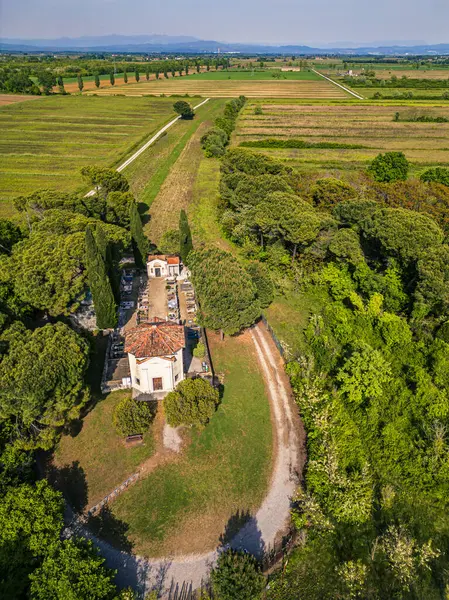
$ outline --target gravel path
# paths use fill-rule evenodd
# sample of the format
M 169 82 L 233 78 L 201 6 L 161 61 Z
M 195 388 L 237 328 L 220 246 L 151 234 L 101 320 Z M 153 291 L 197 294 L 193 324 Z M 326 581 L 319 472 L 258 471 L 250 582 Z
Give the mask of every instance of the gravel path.
M 278 351 L 264 326 L 260 324 L 252 329 L 251 333 L 269 394 L 276 437 L 273 473 L 269 491 L 256 515 L 250 519 L 230 543 L 233 548 L 246 550 L 258 556 L 273 547 L 276 541 L 285 533 L 289 522 L 290 500 L 299 482 L 305 460 L 304 446 L 305 442 L 304 430 L 293 403 L 290 386 Z M 200 555 L 178 556 L 161 560 L 148 559 L 117 550 L 101 540 L 94 539 L 81 523 L 76 523 L 70 528 L 94 540 L 105 557 L 109 566 L 118 570 L 117 581 L 122 586 L 131 586 L 135 589 L 147 593 L 153 589 L 157 589 L 163 598 L 176 597 L 176 590 L 195 588 L 200 586 L 202 580 L 206 580 L 211 567 L 219 554 L 215 551 Z

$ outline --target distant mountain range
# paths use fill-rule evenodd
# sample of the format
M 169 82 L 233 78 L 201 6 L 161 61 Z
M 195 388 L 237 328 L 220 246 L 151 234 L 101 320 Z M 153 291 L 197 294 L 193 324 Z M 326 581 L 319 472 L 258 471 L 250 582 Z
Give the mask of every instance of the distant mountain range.
M 66 51 L 81 52 L 91 51 L 102 52 L 131 53 L 177 53 L 181 54 L 218 53 L 267 54 L 291 54 L 316 55 L 329 54 L 352 55 L 395 55 L 414 54 L 418 55 L 449 54 L 449 44 L 431 44 L 421 43 L 414 45 L 407 45 L 383 43 L 375 46 L 363 45 L 356 47 L 348 42 L 347 47 L 343 47 L 343 43 L 337 42 L 334 47 L 313 47 L 305 45 L 281 45 L 230 43 L 211 40 L 203 40 L 188 36 L 174 36 L 153 34 L 129 36 L 113 34 L 102 36 L 88 36 L 75 38 L 43 39 L 28 39 L 4 38 L 0 40 L 0 52 L 32 52 L 43 51 L 62 52 Z

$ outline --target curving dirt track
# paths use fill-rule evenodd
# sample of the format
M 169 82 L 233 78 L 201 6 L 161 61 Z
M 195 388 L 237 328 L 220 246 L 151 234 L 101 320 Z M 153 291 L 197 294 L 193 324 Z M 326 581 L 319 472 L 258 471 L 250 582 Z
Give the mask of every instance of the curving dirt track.
M 269 491 L 257 513 L 252 517 L 232 540 L 230 546 L 237 549 L 244 549 L 259 556 L 264 552 L 275 546 L 289 526 L 290 500 L 300 480 L 306 457 L 305 450 L 305 431 L 297 411 L 281 357 L 265 326 L 260 323 L 250 331 L 265 381 L 270 400 L 276 440 L 275 447 L 276 456 Z M 80 522 L 74 519 L 68 529 L 68 533 L 76 531 L 92 539 L 101 550 L 109 566 L 118 570 L 117 581 L 122 586 L 130 586 L 143 593 L 157 588 L 162 598 L 172 598 L 175 591 L 197 589 L 207 578 L 211 567 L 217 558 L 218 550 L 199 555 L 178 556 L 155 560 L 133 555 L 114 549 L 108 544 L 93 537 Z

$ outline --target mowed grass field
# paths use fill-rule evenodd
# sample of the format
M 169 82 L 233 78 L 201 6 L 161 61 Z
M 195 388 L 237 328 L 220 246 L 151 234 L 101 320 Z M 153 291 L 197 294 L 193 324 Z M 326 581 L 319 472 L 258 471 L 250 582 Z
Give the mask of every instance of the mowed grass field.
M 82 167 L 94 164 L 100 166 L 115 166 L 169 120 L 173 115 L 173 100 L 161 98 L 146 98 L 67 96 L 53 96 L 25 102 L 20 102 L 0 107 L 0 217 L 14 214 L 11 201 L 14 197 L 44 188 L 71 191 L 84 189 L 85 185 L 79 172 Z
M 343 170 L 364 168 L 378 153 L 388 151 L 403 151 L 416 171 L 430 165 L 449 166 L 449 123 L 429 123 L 393 122 L 395 112 L 409 112 L 412 107 L 392 104 L 380 105 L 354 102 L 328 105 L 270 101 L 257 103 L 262 109 L 263 115 L 254 115 L 255 102 L 248 102 L 239 118 L 233 138 L 233 144 L 270 138 L 286 140 L 292 138 L 314 143 L 329 142 L 342 145 L 347 144 L 362 146 L 358 149 L 335 148 L 329 149 L 316 148 L 298 149 L 258 148 L 257 150 L 286 161 L 293 166 L 324 171 L 331 169 Z M 449 106 L 424 106 L 414 105 L 415 111 L 449 117 Z
M 254 513 L 258 508 L 266 492 L 271 474 L 272 446 L 272 430 L 270 409 L 254 346 L 249 333 L 219 341 L 218 335 L 209 335 L 215 370 L 224 375 L 224 390 L 221 404 L 208 425 L 201 431 L 191 430 L 191 442 L 176 462 L 160 466 L 146 478 L 139 481 L 110 505 L 114 516 L 129 525 L 129 535 L 136 553 L 153 556 L 166 556 L 202 552 L 216 547 L 230 519 L 241 511 Z
M 163 79 L 133 83 L 129 83 L 125 86 L 97 90 L 99 96 L 121 94 L 140 96 L 145 95 L 181 95 L 205 97 L 237 97 L 242 94 L 249 98 L 280 98 L 331 99 L 348 98 L 349 94 L 331 83 L 312 73 L 304 72 L 307 78 L 293 78 L 294 73 L 283 73 L 287 78 L 277 79 L 273 78 L 269 72 L 254 72 L 253 76 L 249 73 L 227 72 L 208 73 L 194 74 L 173 79 Z

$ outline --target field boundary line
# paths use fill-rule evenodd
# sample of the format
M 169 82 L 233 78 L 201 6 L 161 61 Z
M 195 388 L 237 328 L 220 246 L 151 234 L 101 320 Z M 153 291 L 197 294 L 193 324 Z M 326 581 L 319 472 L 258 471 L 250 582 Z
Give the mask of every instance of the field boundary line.
M 311 70 L 314 72 L 325 79 L 349 93 L 355 97 L 361 100 L 362 100 L 366 99 L 364 97 L 352 91 L 346 87 L 336 82 L 330 78 L 324 75 L 318 71 L 314 69 Z
M 121 172 L 155 142 L 159 137 L 179 120 L 181 117 L 180 115 L 172 120 L 163 127 L 149 140 L 139 149 L 130 157 L 124 162 L 116 168 L 116 172 Z M 198 109 L 210 100 L 210 98 L 206 98 L 206 99 L 194 107 L 194 110 Z M 84 197 L 90 197 L 96 194 L 96 190 L 94 189 L 88 192 Z

